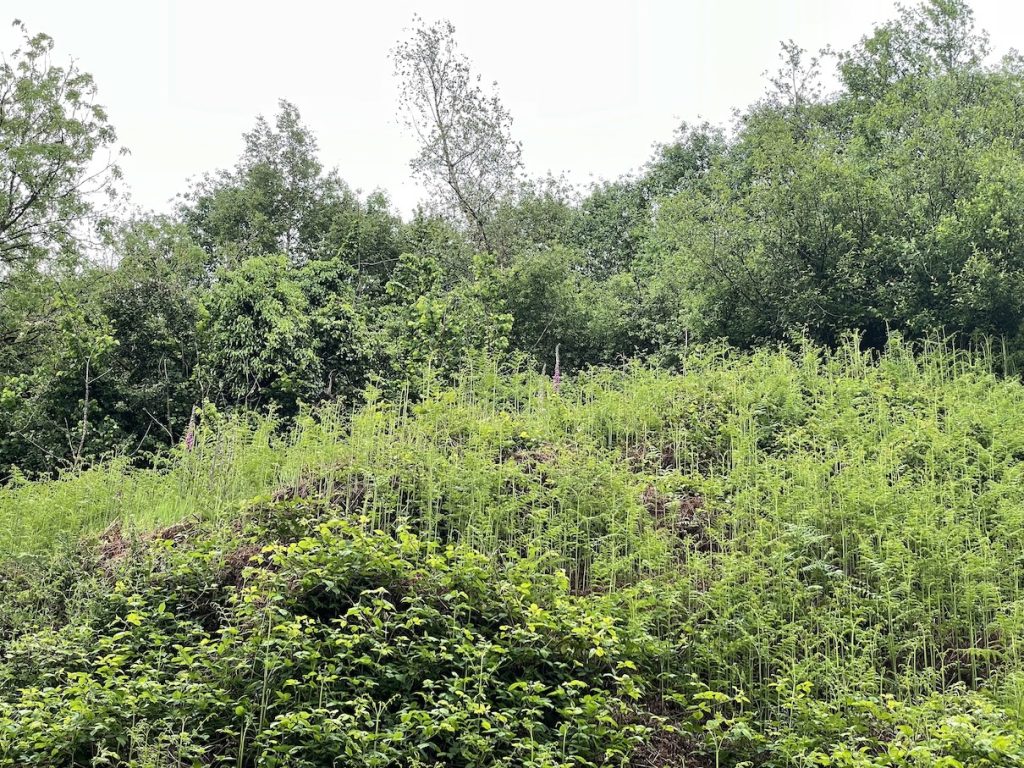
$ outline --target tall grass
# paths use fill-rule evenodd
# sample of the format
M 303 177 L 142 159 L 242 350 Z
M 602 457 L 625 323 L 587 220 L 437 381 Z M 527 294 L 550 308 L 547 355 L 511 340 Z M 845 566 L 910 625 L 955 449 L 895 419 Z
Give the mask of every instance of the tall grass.
M 306 416 L 284 432 L 274 419 L 218 418 L 200 428 L 193 451 L 178 448 L 155 469 L 139 470 L 123 459 L 46 482 L 17 482 L 0 491 L 0 557 L 43 552 L 59 543 L 100 532 L 115 523 L 140 530 L 168 525 L 191 518 L 212 519 L 235 512 L 254 498 L 294 482 L 314 465 L 329 464 L 344 437 L 343 414 L 327 409 L 314 420 Z

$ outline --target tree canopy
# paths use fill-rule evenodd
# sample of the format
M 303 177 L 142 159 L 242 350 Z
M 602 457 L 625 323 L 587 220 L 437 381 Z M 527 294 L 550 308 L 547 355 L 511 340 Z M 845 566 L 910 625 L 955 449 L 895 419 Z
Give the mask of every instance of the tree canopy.
M 0 62 L 0 250 L 0 287 L 18 268 L 29 267 L 48 257 L 67 256 L 81 246 L 81 239 L 89 234 L 90 216 L 97 212 L 94 192 L 111 191 L 120 171 L 111 159 L 99 156 L 100 151 L 112 151 L 117 137 L 102 106 L 96 102 L 97 88 L 90 74 L 81 71 L 74 62 L 61 67 L 52 62 L 53 40 L 45 34 L 32 34 L 18 21 L 13 24 L 23 35 L 23 44 Z
M 9 149 L 0 158 L 0 271 L 0 477 L 13 471 L 50 472 L 117 454 L 145 462 L 179 440 L 205 402 L 218 409 L 272 411 L 288 419 L 329 400 L 356 403 L 367 395 L 414 399 L 486 357 L 500 365 L 533 367 L 568 371 L 634 359 L 675 366 L 690 345 L 724 339 L 737 347 L 814 342 L 833 346 L 852 333 L 867 347 L 881 348 L 894 331 L 911 340 L 943 333 L 962 345 L 997 341 L 1010 371 L 1024 355 L 1024 62 L 1015 53 L 996 61 L 968 6 L 959 0 L 929 0 L 876 27 L 849 50 L 809 54 L 792 41 L 781 46 L 779 71 L 732 125 L 682 124 L 638 171 L 577 189 L 558 176 L 527 177 L 508 109 L 459 50 L 451 23 L 418 20 L 391 53 L 400 92 L 399 116 L 420 142 L 411 169 L 428 185 L 430 203 L 403 219 L 382 190 L 354 191 L 321 157 L 315 133 L 289 100 L 243 135 L 236 163 L 197 179 L 168 216 L 137 215 L 107 222 L 101 242 L 90 236 L 108 190 L 118 177 L 107 156 L 116 141 L 89 74 L 52 64 L 53 41 L 29 34 L 0 71 L 0 138 Z M 838 85 L 828 93 L 821 83 L 831 67 Z

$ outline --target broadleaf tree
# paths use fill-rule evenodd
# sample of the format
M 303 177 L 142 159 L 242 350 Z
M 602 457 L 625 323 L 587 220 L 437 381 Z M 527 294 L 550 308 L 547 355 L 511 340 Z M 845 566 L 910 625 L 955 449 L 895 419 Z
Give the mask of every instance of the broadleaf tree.
M 477 246 L 495 252 L 491 225 L 499 204 L 517 191 L 522 174 L 521 146 L 511 136 L 512 117 L 495 92 L 484 90 L 480 75 L 473 74 L 468 58 L 458 50 L 454 26 L 446 20 L 428 24 L 416 16 L 411 36 L 391 51 L 399 86 L 400 121 L 418 138 L 420 149 L 411 162 L 411 169 L 444 208 L 463 217 Z
M 121 171 L 114 161 L 116 134 L 103 107 L 96 102 L 97 88 L 92 77 L 72 61 L 63 67 L 53 62 L 54 40 L 45 34 L 32 35 L 20 21 L 13 24 L 25 37 L 20 47 L 0 60 L 0 244 L 0 286 L 9 281 L 10 275 L 17 269 L 37 264 L 48 256 L 77 253 L 89 219 L 96 211 L 96 193 L 113 193 Z M 109 150 L 108 158 L 100 157 L 101 150 Z

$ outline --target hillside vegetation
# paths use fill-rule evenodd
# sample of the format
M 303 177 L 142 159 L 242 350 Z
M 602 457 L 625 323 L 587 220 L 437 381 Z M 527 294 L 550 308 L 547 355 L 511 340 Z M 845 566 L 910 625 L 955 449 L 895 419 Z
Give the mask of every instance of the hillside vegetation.
M 934 347 L 918 355 L 897 341 L 877 360 L 852 341 L 831 354 L 816 347 L 741 355 L 713 347 L 695 351 L 676 374 L 637 365 L 562 380 L 483 366 L 413 402 L 372 401 L 348 417 L 330 411 L 302 419 L 289 434 L 236 419 L 201 430 L 193 450 L 181 449 L 157 470 L 108 466 L 53 482 L 21 483 L 0 492 L 3 544 L 0 613 L 0 765 L 261 765 L 1010 766 L 1024 763 L 1021 556 L 1024 546 L 1024 386 L 993 371 L 990 357 Z
M 163 215 L 129 208 L 117 160 L 117 138 L 92 77 L 18 22 L 22 45 L 0 58 L 0 768 L 597 768 L 1007 768 L 1024 765 L 1024 178 L 1024 56 L 995 57 L 963 0 L 927 0 L 878 25 L 848 50 L 813 55 L 788 42 L 764 95 L 726 126 L 684 125 L 637 172 L 585 188 L 528 176 L 510 112 L 461 53 L 451 23 L 418 19 L 392 51 L 401 119 L 419 145 L 409 167 L 429 199 L 404 217 L 382 191 L 356 192 L 319 157 L 315 134 L 288 100 L 271 119 L 258 116 L 234 165 L 193 179 Z

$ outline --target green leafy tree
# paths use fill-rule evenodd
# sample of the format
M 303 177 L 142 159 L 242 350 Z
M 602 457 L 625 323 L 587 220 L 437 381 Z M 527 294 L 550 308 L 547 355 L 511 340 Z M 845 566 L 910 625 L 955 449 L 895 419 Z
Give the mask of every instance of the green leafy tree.
M 161 218 L 131 221 L 118 236 L 116 248 L 121 257 L 115 269 L 107 270 L 97 284 L 97 303 L 112 326 L 117 345 L 112 354 L 110 387 L 116 398 L 107 405 L 123 433 L 135 439 L 134 450 L 149 453 L 178 442 L 186 431 L 193 407 L 200 402 L 195 377 L 200 345 L 197 333 L 200 299 L 209 282 L 205 255 L 180 224 Z
M 443 286 L 450 289 L 460 282 L 472 277 L 475 248 L 459 227 L 446 218 L 418 206 L 410 221 L 403 226 L 401 241 L 403 252 L 429 257 L 438 265 Z
M 834 345 L 848 329 L 860 331 L 867 345 L 881 346 L 891 328 L 918 337 L 936 330 L 959 333 L 964 340 L 985 333 L 1016 339 L 1021 332 L 1022 304 L 1012 297 L 1024 271 L 1014 239 L 1020 219 L 1016 190 L 1024 139 L 1017 107 L 1022 74 L 1012 58 L 990 69 L 981 66 L 988 49 L 985 36 L 974 31 L 971 13 L 964 3 L 935 0 L 902 12 L 837 60 L 844 89 L 832 99 L 822 99 L 814 86 L 818 64 L 790 44 L 783 49 L 783 67 L 770 94 L 741 117 L 736 135 L 702 183 L 686 185 L 684 192 L 660 201 L 657 231 L 645 253 L 643 269 L 653 288 L 651 310 L 675 312 L 676 323 L 703 338 L 723 336 L 741 345 L 808 335 Z
M 180 203 L 179 212 L 191 233 L 215 264 L 232 266 L 247 258 L 283 253 L 296 265 L 317 260 L 341 260 L 349 265 L 348 281 L 358 292 L 379 297 L 401 250 L 402 224 L 384 193 L 375 191 L 363 200 L 344 183 L 335 171 L 325 170 L 318 156 L 316 139 L 293 104 L 282 100 L 273 124 L 259 116 L 254 129 L 244 136 L 245 148 L 234 169 L 206 175 Z
M 199 293 L 206 281 L 204 256 L 179 226 L 160 219 L 131 222 L 114 239 L 121 258 L 116 267 L 89 267 L 73 274 L 23 272 L 12 286 L 0 323 L 10 343 L 0 357 L 0 382 L 4 390 L 3 419 L 0 425 L 0 467 L 16 465 L 27 473 L 44 473 L 71 466 L 80 466 L 113 454 L 143 459 L 180 439 L 199 396 L 193 376 L 198 354 L 196 331 Z
M 677 131 L 672 141 L 657 146 L 653 155 L 639 175 L 601 183 L 595 186 L 581 203 L 562 242 L 576 246 L 584 255 L 584 269 L 592 276 L 605 278 L 632 270 L 636 260 L 644 251 L 654 223 L 659 199 L 701 184 L 710 172 L 715 161 L 725 150 L 725 140 L 721 130 L 705 123 L 692 127 L 684 123 Z
M 369 334 L 364 316 L 356 309 L 360 303 L 351 282 L 352 266 L 339 258 L 311 262 L 302 268 L 297 277 L 308 304 L 311 342 L 316 356 L 316 396 L 318 400 L 335 399 L 356 400 L 367 382 L 370 363 Z
M 403 254 L 398 267 L 387 285 L 388 304 L 380 308 L 381 317 L 375 331 L 375 346 L 377 382 L 380 388 L 391 393 L 406 391 L 414 396 L 422 395 L 433 379 L 450 380 L 458 373 L 467 369 L 472 359 L 482 355 L 498 361 L 508 349 L 508 336 L 512 320 L 505 311 L 494 275 L 494 261 L 482 255 L 475 259 L 471 278 L 450 289 L 443 287 L 441 270 L 436 260 L 428 254 Z
M 98 274 L 92 273 L 80 278 L 80 289 L 72 292 L 55 279 L 45 281 L 50 294 L 26 308 L 17 357 L 6 356 L 0 382 L 0 477 L 15 466 L 30 475 L 81 466 L 91 459 L 126 451 L 125 435 L 110 413 L 112 360 L 118 344 L 110 319 L 103 314 L 92 290 Z
M 496 209 L 491 231 L 493 247 L 499 263 L 504 266 L 511 264 L 517 254 L 573 242 L 574 228 L 578 215 L 575 205 L 575 192 L 564 179 L 550 176 L 543 179 L 524 181 L 514 195 L 507 198 Z
M 293 413 L 300 399 L 316 395 L 317 365 L 307 299 L 285 256 L 278 255 L 246 259 L 236 269 L 220 271 L 210 291 L 204 296 L 200 312 L 199 333 L 202 343 L 200 374 L 205 394 L 216 402 L 248 408 L 275 408 L 284 413 Z
M 31 35 L 19 21 L 14 24 L 24 36 L 23 45 L 0 62 L 0 248 L 0 289 L 14 271 L 55 255 L 75 256 L 98 212 L 95 193 L 112 193 L 120 172 L 112 160 L 96 160 L 101 150 L 112 150 L 117 137 L 103 108 L 96 103 L 97 89 L 92 76 L 80 70 L 73 62 L 64 67 L 53 64 L 53 39 L 43 34 Z
M 987 34 L 975 30 L 973 10 L 962 0 L 930 0 L 913 6 L 900 6 L 898 18 L 880 25 L 851 50 L 839 55 L 839 70 L 844 84 L 851 94 L 869 103 L 882 98 L 891 88 L 929 77 L 939 77 L 978 70 L 990 50 Z
M 211 252 L 219 249 L 228 251 L 228 259 L 282 253 L 298 259 L 308 257 L 308 238 L 304 236 L 314 209 L 323 193 L 322 166 L 317 158 L 315 137 L 303 123 L 295 106 L 282 100 L 273 126 L 262 116 L 258 117 L 254 129 L 244 135 L 245 148 L 235 168 L 206 176 L 197 184 L 181 207 L 182 214 L 200 244 Z
M 583 268 L 584 258 L 578 251 L 559 246 L 521 254 L 514 264 L 502 274 L 499 292 L 512 318 L 511 346 L 552 367 L 556 345 L 560 348 L 563 365 L 567 368 L 614 361 L 621 356 L 635 354 L 637 341 L 633 335 L 635 328 L 631 307 L 636 304 L 637 288 L 628 274 L 605 280 L 598 280 L 586 274 Z

